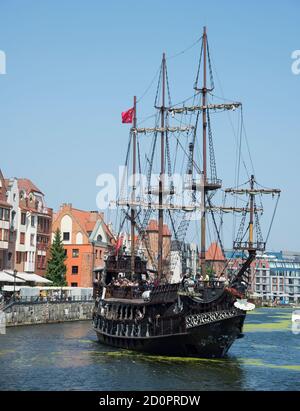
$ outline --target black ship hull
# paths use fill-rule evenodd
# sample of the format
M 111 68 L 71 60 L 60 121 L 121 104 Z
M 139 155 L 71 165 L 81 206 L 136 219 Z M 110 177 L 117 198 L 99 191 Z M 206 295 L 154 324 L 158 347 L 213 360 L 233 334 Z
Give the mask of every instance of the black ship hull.
M 93 317 L 94 330 L 100 342 L 115 347 L 157 355 L 174 356 L 184 356 L 210 358 L 220 358 L 225 356 L 235 340 L 242 336 L 242 329 L 246 314 L 244 307 L 238 309 L 237 300 L 242 294 L 234 288 L 226 287 L 221 281 L 206 281 L 188 282 L 182 281 L 181 283 L 165 284 L 150 287 L 145 291 L 138 286 L 100 285 L 96 288 L 96 302 Z M 111 273 L 120 272 L 120 268 L 113 268 L 110 259 L 107 264 L 106 280 L 113 281 Z
M 220 358 L 224 357 L 235 340 L 242 336 L 242 329 L 245 318 L 245 313 L 240 313 L 231 317 L 196 326 L 188 329 L 183 333 L 164 335 L 152 337 L 140 337 L 114 336 L 95 328 L 94 329 L 100 342 L 107 345 L 115 347 L 157 355 L 187 357 L 216 358 Z

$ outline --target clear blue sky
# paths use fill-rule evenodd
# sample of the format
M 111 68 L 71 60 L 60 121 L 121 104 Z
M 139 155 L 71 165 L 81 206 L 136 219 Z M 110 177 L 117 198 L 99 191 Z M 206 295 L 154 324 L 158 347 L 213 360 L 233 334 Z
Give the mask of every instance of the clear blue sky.
M 164 50 L 170 56 L 184 49 L 200 37 L 203 25 L 207 25 L 211 50 L 224 95 L 243 102 L 246 127 L 258 179 L 266 186 L 280 186 L 283 192 L 269 248 L 300 250 L 299 219 L 300 123 L 299 118 L 300 92 L 300 77 L 291 73 L 291 52 L 300 48 L 300 4 L 298 0 L 278 1 L 252 1 L 150 0 L 73 1 L 59 0 L 44 1 L 0 0 L 0 47 L 7 55 L 7 75 L 0 75 L 0 125 L 1 157 L 0 166 L 5 176 L 28 177 L 45 192 L 48 205 L 56 210 L 61 202 L 70 202 L 79 208 L 96 209 L 95 199 L 98 189 L 95 184 L 97 175 L 104 172 L 115 173 L 124 159 L 129 127 L 120 123 L 120 113 L 131 106 L 132 96 L 142 94 L 155 74 Z M 190 95 L 195 67 L 195 48 L 185 54 L 186 60 L 180 58 L 171 60 L 169 66 L 171 87 L 178 98 Z M 151 114 L 154 89 L 144 99 L 141 109 L 144 115 Z M 233 159 L 217 157 L 224 173 L 234 159 L 234 150 Z

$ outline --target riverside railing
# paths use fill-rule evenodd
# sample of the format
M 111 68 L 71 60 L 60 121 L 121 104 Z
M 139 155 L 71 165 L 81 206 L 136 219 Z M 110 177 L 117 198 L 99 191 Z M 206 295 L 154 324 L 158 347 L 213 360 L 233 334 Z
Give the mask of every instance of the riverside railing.
M 16 304 L 26 304 L 31 303 L 29 304 L 50 303 L 57 303 L 80 302 L 94 302 L 94 299 L 91 293 L 90 295 L 86 296 L 82 296 L 62 297 L 50 297 L 28 296 L 12 297 L 2 302 L 3 309 L 9 305 Z

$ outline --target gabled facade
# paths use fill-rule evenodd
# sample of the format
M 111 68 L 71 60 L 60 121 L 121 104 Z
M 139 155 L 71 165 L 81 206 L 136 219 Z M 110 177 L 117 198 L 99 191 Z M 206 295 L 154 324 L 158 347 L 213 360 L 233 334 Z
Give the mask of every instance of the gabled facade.
M 102 268 L 104 265 L 104 258 L 107 252 L 113 247 L 115 240 L 113 235 L 107 224 L 105 223 L 103 214 L 96 211 L 86 211 L 73 208 L 71 204 L 63 204 L 55 215 L 52 228 L 53 236 L 57 229 L 60 229 L 63 242 L 67 258 L 65 263 L 67 267 L 67 271 L 66 278 L 69 286 L 80 287 L 91 287 L 93 284 L 93 272 L 95 268 Z
M 31 180 L 22 178 L 22 179 L 13 178 L 6 181 L 7 193 L 7 199 L 11 207 L 11 235 L 10 252 L 12 257 L 9 268 L 22 272 L 35 273 L 44 276 L 46 272 L 47 261 L 51 239 L 52 210 L 46 206 L 44 195 L 39 188 L 34 185 Z
M 0 271 L 7 267 L 10 258 L 9 251 L 10 229 L 10 213 L 11 207 L 7 201 L 6 190 L 6 184 L 3 175 L 0 169 Z

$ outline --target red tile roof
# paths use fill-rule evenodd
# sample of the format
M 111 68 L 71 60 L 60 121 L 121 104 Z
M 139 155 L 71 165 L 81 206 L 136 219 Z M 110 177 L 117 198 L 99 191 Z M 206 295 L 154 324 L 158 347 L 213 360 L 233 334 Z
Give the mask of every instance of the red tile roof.
M 225 261 L 225 258 L 223 254 L 221 249 L 216 242 L 213 242 L 209 247 L 207 251 L 206 252 L 206 260 L 213 261 Z
M 91 213 L 88 211 L 81 210 L 73 208 L 72 207 L 71 211 L 73 215 L 84 230 L 88 232 L 93 230 L 97 221 L 98 220 L 94 221 L 96 220 L 91 221 Z
M 147 227 L 147 231 L 158 231 L 158 224 L 157 220 L 150 220 Z M 167 224 L 163 224 L 163 235 L 166 236 L 171 236 L 171 233 Z
M 100 220 L 101 220 L 103 224 L 103 228 L 107 235 L 109 239 L 114 239 L 113 235 L 109 229 L 103 218 L 103 214 L 95 211 L 87 211 L 76 209 L 72 207 L 71 212 L 78 222 L 83 229 L 87 232 L 91 232 L 94 230 L 96 223 Z
M 18 181 L 18 186 L 19 190 L 23 190 L 28 194 L 31 192 L 36 192 L 42 194 L 43 194 L 39 188 L 33 184 L 31 180 L 22 178 L 16 180 Z

